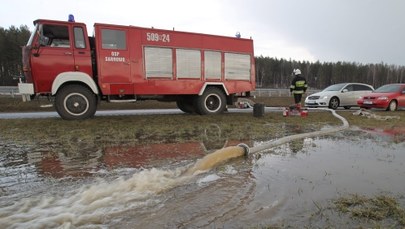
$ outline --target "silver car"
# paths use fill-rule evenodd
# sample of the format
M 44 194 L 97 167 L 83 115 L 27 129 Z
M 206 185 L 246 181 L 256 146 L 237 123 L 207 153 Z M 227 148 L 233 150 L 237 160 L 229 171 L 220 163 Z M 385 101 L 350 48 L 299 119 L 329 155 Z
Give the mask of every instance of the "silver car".
M 354 106 L 358 106 L 356 101 L 364 95 L 370 93 L 375 89 L 371 85 L 360 83 L 341 83 L 339 84 L 335 84 L 330 86 L 326 88 L 322 91 L 317 93 L 312 94 L 306 97 L 305 102 L 305 106 L 310 107 L 328 107 L 332 109 L 336 109 L 339 107 L 344 107 L 345 109 L 349 109 Z

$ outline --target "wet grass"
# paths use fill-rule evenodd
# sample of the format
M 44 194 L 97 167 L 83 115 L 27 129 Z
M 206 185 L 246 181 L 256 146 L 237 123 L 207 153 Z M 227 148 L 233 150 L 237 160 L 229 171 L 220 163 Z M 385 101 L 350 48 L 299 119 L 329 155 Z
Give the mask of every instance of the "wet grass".
M 337 210 L 343 213 L 348 214 L 352 217 L 362 219 L 377 221 L 390 220 L 401 226 L 405 226 L 405 210 L 399 205 L 398 201 L 394 198 L 389 196 L 381 195 L 371 198 L 361 195 L 354 194 L 346 197 L 342 197 L 335 201 L 334 202 L 335 206 Z
M 1 138 L 8 141 L 29 142 L 41 144 L 70 144 L 83 143 L 96 145 L 101 144 L 115 144 L 149 142 L 179 142 L 201 140 L 202 136 L 207 134 L 207 130 L 215 131 L 223 137 L 229 140 L 266 140 L 291 134 L 298 126 L 301 132 L 308 132 L 320 129 L 326 125 L 341 125 L 340 121 L 327 112 L 310 112 L 309 116 L 304 118 L 298 117 L 283 117 L 281 112 L 267 112 L 264 117 L 256 118 L 250 113 L 237 114 L 232 112 L 213 116 L 204 116 L 183 114 L 177 115 L 152 115 L 97 117 L 88 120 L 66 121 L 59 118 L 37 119 L 22 119 L 0 120 L 1 130 Z M 370 128 L 405 128 L 405 111 L 391 112 L 377 111 L 377 115 L 395 115 L 401 118 L 385 121 L 381 121 L 360 116 L 354 116 L 352 111 L 339 111 L 339 113 L 347 119 L 351 125 Z M 152 101 L 146 101 L 133 104 L 101 104 L 101 109 L 122 109 L 136 106 L 140 109 L 155 108 L 168 108 L 175 107 L 175 104 Z M 0 103 L 2 110 L 11 108 L 7 111 L 38 110 L 38 106 L 21 108 L 19 107 L 29 103 L 22 103 L 9 98 L 0 98 Z M 282 106 L 290 103 L 291 98 L 275 97 L 277 98 L 259 98 L 255 100 L 268 106 Z
M 14 141 L 25 141 L 41 143 L 57 143 L 72 142 L 114 143 L 116 144 L 130 142 L 180 142 L 194 140 L 199 140 L 203 135 L 207 134 L 219 135 L 230 140 L 263 139 L 268 139 L 276 136 L 285 135 L 286 119 L 279 113 L 270 113 L 260 118 L 256 118 L 251 114 L 234 114 L 229 113 L 215 116 L 205 116 L 181 114 L 179 115 L 153 115 L 131 116 L 97 117 L 92 119 L 76 121 L 66 121 L 59 118 L 39 119 L 28 119 L 0 120 L 2 137 Z M 339 125 L 338 121 L 329 117 L 326 114 L 316 113 L 307 118 L 292 117 L 288 119 L 288 125 L 294 125 L 305 126 L 305 131 L 310 131 L 318 129 L 327 124 L 334 125 Z
M 317 218 L 308 221 L 308 226 L 306 223 L 300 224 L 300 228 L 373 228 L 377 229 L 382 228 L 405 228 L 405 210 L 398 201 L 398 198 L 388 195 L 383 194 L 370 197 L 358 194 L 350 194 L 338 198 L 330 202 L 326 206 L 322 206 L 314 201 L 317 210 L 311 213 L 310 218 Z M 297 228 L 297 225 L 289 225 L 290 222 L 284 222 L 279 224 L 258 226 L 251 227 L 251 229 Z

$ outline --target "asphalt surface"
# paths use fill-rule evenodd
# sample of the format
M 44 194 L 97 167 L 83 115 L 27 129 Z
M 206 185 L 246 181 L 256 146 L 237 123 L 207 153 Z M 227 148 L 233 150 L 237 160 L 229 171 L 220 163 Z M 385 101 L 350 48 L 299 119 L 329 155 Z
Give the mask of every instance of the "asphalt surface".
M 145 115 L 157 115 L 180 114 L 186 114 L 178 109 L 135 109 L 133 110 L 101 110 L 96 112 L 95 116 L 124 116 Z M 0 119 L 30 119 L 51 118 L 60 118 L 57 112 L 14 112 L 12 113 L 0 113 Z M 253 108 L 240 109 L 236 108 L 229 108 L 227 112 L 234 113 L 253 113 Z M 272 112 L 279 111 L 281 112 L 283 108 L 279 107 L 265 107 L 265 112 Z

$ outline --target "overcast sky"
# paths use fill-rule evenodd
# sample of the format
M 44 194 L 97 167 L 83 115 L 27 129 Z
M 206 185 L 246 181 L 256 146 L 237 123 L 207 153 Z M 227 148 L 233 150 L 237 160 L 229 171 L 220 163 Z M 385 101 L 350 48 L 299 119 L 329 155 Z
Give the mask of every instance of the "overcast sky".
M 32 29 L 32 21 L 40 18 L 62 20 L 67 20 L 69 14 L 74 14 L 77 22 L 85 22 L 91 35 L 94 22 L 160 28 L 203 33 L 233 36 L 239 31 L 244 38 L 252 37 L 255 45 L 255 55 L 298 60 L 330 62 L 344 61 L 362 63 L 385 63 L 405 66 L 405 0 L 169 0 L 62 0 L 16 0 L 6 1 L 2 0 L 0 11 L 0 27 L 8 28 L 12 25 L 16 26 L 27 25 Z

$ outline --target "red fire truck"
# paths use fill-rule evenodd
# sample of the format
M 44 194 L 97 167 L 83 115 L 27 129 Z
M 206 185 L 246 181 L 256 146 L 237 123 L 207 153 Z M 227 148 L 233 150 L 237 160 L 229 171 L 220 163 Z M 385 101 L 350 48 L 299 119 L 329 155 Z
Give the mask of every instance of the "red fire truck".
M 250 96 L 250 91 L 255 90 L 253 39 L 247 39 L 158 29 L 95 23 L 94 28 L 94 37 L 88 37 L 86 25 L 82 23 L 39 19 L 34 21 L 35 29 L 23 51 L 23 69 L 26 81 L 19 84 L 19 91 L 25 100 L 29 100 L 36 96 L 48 96 L 54 103 L 55 109 L 63 119 L 84 119 L 94 116 L 98 103 L 102 100 L 113 102 L 131 102 L 150 99 L 165 101 L 175 101 L 179 109 L 187 113 L 210 114 L 221 113 L 240 96 Z

